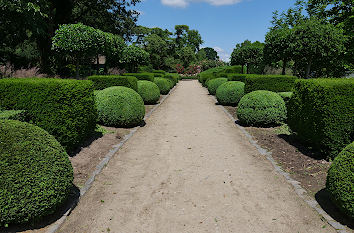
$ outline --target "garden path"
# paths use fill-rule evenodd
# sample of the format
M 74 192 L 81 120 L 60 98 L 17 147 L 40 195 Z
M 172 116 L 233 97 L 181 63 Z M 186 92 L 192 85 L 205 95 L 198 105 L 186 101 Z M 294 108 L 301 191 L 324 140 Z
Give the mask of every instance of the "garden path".
M 93 185 L 67 219 L 59 231 L 64 233 L 73 232 L 83 232 L 87 233 L 110 232 L 118 233 L 145 232 L 177 233 L 186 232 L 221 232 L 260 233 L 267 232 L 302 233 L 335 232 L 331 227 L 321 220 L 319 215 L 315 212 L 301 199 L 296 194 L 292 187 L 274 169 L 270 162 L 256 150 L 220 107 L 215 105 L 215 101 L 197 81 L 181 81 L 171 95 L 154 113 L 147 121 L 147 125 L 139 130 L 121 149 L 112 159 L 97 178 Z

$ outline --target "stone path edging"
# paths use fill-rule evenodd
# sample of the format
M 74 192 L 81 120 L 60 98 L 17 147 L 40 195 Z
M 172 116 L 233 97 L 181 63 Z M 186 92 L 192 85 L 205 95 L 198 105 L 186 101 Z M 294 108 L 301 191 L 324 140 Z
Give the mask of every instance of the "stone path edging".
M 246 130 L 243 126 L 239 125 L 236 120 L 227 110 L 223 105 L 219 105 L 229 118 L 234 121 L 236 125 L 248 139 L 251 144 L 258 150 L 260 154 L 265 156 L 271 163 L 275 169 L 280 175 L 284 176 L 287 182 L 291 184 L 294 188 L 298 196 L 302 199 L 313 209 L 327 221 L 329 225 L 330 225 L 339 233 L 347 233 L 345 226 L 335 220 L 330 216 L 322 209 L 317 201 L 308 195 L 306 190 L 301 186 L 299 182 L 291 178 L 290 174 L 284 171 L 275 161 L 272 156 L 272 153 L 265 149 L 260 146 Z M 217 99 L 214 95 L 213 97 L 217 103 Z
M 119 144 L 112 146 L 112 149 L 107 153 L 102 161 L 97 165 L 95 170 L 92 174 L 90 178 L 86 181 L 85 185 L 80 190 L 80 195 L 79 199 L 90 189 L 97 175 L 99 175 L 104 167 L 106 166 L 111 159 L 128 140 L 137 132 L 140 127 L 141 126 L 138 126 L 130 131 L 130 133 L 124 137 L 124 138 Z M 79 201 L 78 199 L 78 201 L 72 204 L 67 212 L 50 227 L 46 232 L 47 233 L 55 233 L 60 227 L 64 222 L 65 220 L 70 214 Z M 168 94 L 163 97 L 159 103 L 155 105 L 153 109 L 152 109 L 145 115 L 144 120 L 148 119 L 157 108 L 173 93 L 177 86 L 176 84 L 176 86 L 172 88 Z

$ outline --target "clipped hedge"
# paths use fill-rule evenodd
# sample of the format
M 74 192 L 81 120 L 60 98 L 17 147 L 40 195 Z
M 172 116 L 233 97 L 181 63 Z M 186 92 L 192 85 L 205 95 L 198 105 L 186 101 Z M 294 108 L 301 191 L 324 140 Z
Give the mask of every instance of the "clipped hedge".
M 158 86 L 160 90 L 160 94 L 165 95 L 167 95 L 169 92 L 171 88 L 171 83 L 168 79 L 162 78 L 155 78 L 154 83 Z
M 145 104 L 155 104 L 159 101 L 160 97 L 160 90 L 158 86 L 154 83 L 149 81 L 144 80 L 140 80 L 139 82 L 138 80 L 138 92 L 143 99 Z
M 175 86 L 178 82 L 179 77 L 175 75 L 169 74 L 167 74 L 163 77 L 170 80 L 173 82 L 173 86 Z
M 9 224 L 17 224 L 37 222 L 47 215 L 54 213 L 58 206 L 64 203 L 71 191 L 73 179 L 73 171 L 71 163 L 67 154 L 64 149 L 54 137 L 44 130 L 36 126 L 24 122 L 9 120 L 0 120 L 0 200 L 0 227 Z
M 212 79 L 208 81 L 207 86 L 208 84 L 208 90 L 211 95 L 215 95 L 216 93 L 217 88 L 224 83 L 226 83 L 228 81 L 227 78 L 215 78 L 217 79 Z
M 154 74 L 152 73 L 126 73 L 122 75 L 125 76 L 131 76 L 135 77 L 139 80 L 145 80 L 153 82 L 154 80 Z
M 295 84 L 296 77 L 292 76 L 278 75 L 246 75 L 245 80 L 245 93 L 249 93 L 253 91 L 260 90 L 266 90 L 276 92 L 291 92 Z
M 296 81 L 293 95 L 289 102 L 288 109 L 288 123 L 291 129 L 296 132 L 299 138 L 321 152 L 324 155 L 333 159 L 343 148 L 354 140 L 354 79 L 311 79 L 309 80 L 300 80 Z
M 276 93 L 268 91 L 259 90 L 249 93 L 242 97 L 238 105 L 237 112 L 237 116 L 241 123 L 246 125 L 255 126 L 267 126 L 280 124 L 286 120 L 286 116 L 287 112 L 284 100 Z
M 25 110 L 6 110 L 4 111 L 0 111 L 0 120 L 15 120 L 24 121 L 28 121 L 28 118 Z
M 136 91 L 138 90 L 137 83 L 138 79 L 136 77 L 132 76 L 113 76 L 115 75 L 110 76 L 98 75 L 94 75 L 96 76 L 92 76 L 88 77 L 88 80 L 93 81 L 95 90 L 101 90 L 114 86 L 124 86 L 132 89 Z
M 293 94 L 293 92 L 278 92 L 278 95 L 281 96 L 286 104 L 287 107 L 288 105 L 290 100 Z
M 332 200 L 342 211 L 354 220 L 354 142 L 353 142 L 345 148 L 334 160 L 328 172 L 326 186 Z
M 247 74 L 228 74 L 227 78 L 228 78 L 229 81 L 239 81 L 244 83 L 246 82 L 246 78 Z
M 0 79 L 0 105 L 6 109 L 25 110 L 32 123 L 46 130 L 52 135 L 68 150 L 74 149 L 90 135 L 94 132 L 96 125 L 97 111 L 95 106 L 93 82 L 86 80 L 79 81 L 75 80 L 51 79 L 34 78 L 30 79 Z
M 130 127 L 134 127 L 140 125 L 145 115 L 145 111 L 144 102 L 142 98 L 138 93 L 131 89 L 126 87 L 118 86 L 113 86 L 100 91 L 96 91 L 96 100 L 98 112 L 98 121 L 102 124 L 106 126 L 123 127 L 125 128 Z
M 223 105 L 228 105 L 235 106 L 237 105 L 244 94 L 244 88 L 245 84 L 241 82 L 235 81 L 229 81 L 224 83 L 218 87 L 216 93 L 216 97 L 219 103 Z

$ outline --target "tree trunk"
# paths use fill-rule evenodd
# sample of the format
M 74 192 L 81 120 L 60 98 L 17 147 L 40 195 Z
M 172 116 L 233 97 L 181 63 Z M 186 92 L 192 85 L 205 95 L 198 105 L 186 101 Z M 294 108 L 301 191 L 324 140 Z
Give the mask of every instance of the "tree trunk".
M 287 61 L 285 60 L 283 60 L 282 74 L 283 75 L 287 74 L 286 73 L 286 69 Z
M 310 60 L 307 66 L 306 71 L 305 78 L 308 79 L 309 77 L 309 73 L 310 75 L 312 61 Z

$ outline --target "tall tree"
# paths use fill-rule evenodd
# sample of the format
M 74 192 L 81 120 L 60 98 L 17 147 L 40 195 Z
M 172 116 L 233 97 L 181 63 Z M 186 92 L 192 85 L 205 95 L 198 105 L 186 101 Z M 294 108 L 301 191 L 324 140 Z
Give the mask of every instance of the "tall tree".
M 219 58 L 217 51 L 215 51 L 215 49 L 208 47 L 204 48 L 203 48 L 199 51 L 204 51 L 206 55 L 206 58 L 209 60 L 218 60 Z

